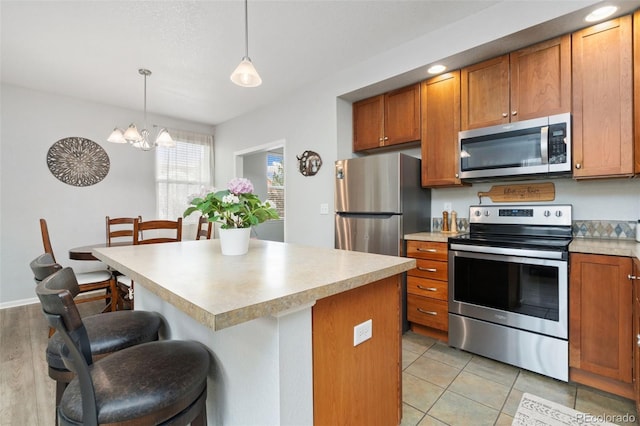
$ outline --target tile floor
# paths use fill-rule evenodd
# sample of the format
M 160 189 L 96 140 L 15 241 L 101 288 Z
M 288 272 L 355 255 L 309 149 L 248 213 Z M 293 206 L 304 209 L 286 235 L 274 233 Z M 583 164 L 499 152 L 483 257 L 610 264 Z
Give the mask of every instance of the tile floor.
M 637 417 L 633 402 L 588 388 L 565 383 L 451 348 L 444 344 L 423 336 L 408 332 L 403 337 L 403 426 L 449 425 L 454 426 L 510 425 L 523 392 L 528 392 L 593 415 L 623 415 L 628 413 Z M 0 310 L 0 426 L 30 425 L 37 426 L 53 426 L 53 400 L 54 390 L 53 381 L 47 377 L 44 351 L 47 340 L 47 325 L 37 304 Z M 78 304 L 83 315 L 95 313 L 101 309 L 100 302 Z
M 570 384 L 452 348 L 433 339 L 407 331 L 402 338 L 403 386 L 403 415 L 402 426 L 417 426 L 448 425 L 453 426 L 510 425 L 523 393 L 527 392 L 566 406 L 597 416 L 627 416 L 632 422 L 617 424 L 626 425 L 637 425 L 637 414 L 632 401 L 579 385 Z

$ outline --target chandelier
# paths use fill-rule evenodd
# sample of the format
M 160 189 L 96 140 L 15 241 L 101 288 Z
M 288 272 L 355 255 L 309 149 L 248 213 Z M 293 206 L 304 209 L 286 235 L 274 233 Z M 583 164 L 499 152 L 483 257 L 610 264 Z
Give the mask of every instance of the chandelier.
M 248 23 L 247 0 L 245 0 L 245 54 L 242 58 L 240 63 L 233 72 L 230 77 L 231 81 L 237 85 L 244 87 L 256 87 L 262 84 L 262 80 L 252 63 L 248 55 Z
M 144 77 L 144 127 L 140 132 L 132 122 L 126 130 L 116 127 L 109 136 L 107 140 L 109 142 L 122 144 L 127 143 L 134 147 L 144 151 L 148 151 L 152 149 L 156 146 L 171 147 L 175 147 L 175 142 L 170 135 L 166 128 L 161 128 L 157 135 L 153 144 L 150 143 L 150 133 L 147 127 L 147 98 L 146 94 L 147 90 L 147 77 L 153 73 L 150 70 L 141 68 L 137 71 Z

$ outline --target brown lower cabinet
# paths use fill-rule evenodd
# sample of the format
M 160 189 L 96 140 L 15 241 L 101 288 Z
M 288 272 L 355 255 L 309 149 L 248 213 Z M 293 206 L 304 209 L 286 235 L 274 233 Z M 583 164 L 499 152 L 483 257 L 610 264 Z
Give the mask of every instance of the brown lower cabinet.
M 402 414 L 400 294 L 401 274 L 371 284 L 318 300 L 312 309 L 313 325 L 313 378 L 314 400 L 314 425 L 395 425 L 400 424 Z M 370 319 L 372 320 L 372 337 L 357 346 L 353 345 L 355 326 Z
M 632 288 L 629 277 L 632 271 L 632 259 L 628 257 L 571 253 L 570 257 L 569 322 L 569 351 L 570 381 L 580 383 L 631 399 L 635 398 L 632 373 L 633 356 L 632 340 Z
M 631 278 L 633 285 L 633 336 L 632 341 L 634 360 L 634 371 L 633 375 L 635 395 L 636 409 L 640 414 L 640 260 L 634 257 L 633 262 L 633 274 Z
M 407 257 L 416 258 L 417 267 L 407 272 L 407 318 L 413 331 L 439 339 L 446 342 L 448 338 L 448 256 L 447 242 L 407 241 Z

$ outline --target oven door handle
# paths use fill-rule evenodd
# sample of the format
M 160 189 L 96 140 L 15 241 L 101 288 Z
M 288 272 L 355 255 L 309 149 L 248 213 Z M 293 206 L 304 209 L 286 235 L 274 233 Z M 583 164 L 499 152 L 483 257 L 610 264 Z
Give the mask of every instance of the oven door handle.
M 479 246 L 460 244 L 450 243 L 450 249 L 454 250 L 479 253 L 526 257 L 534 257 L 539 258 L 563 260 L 564 253 L 561 251 L 546 251 L 540 250 L 518 249 L 500 247 L 486 246 Z

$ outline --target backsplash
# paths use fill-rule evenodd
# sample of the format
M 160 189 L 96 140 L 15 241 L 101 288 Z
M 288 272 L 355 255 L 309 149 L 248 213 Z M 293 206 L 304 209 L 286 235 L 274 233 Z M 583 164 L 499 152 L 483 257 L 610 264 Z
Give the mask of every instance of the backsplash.
M 637 222 L 629 221 L 586 220 L 572 221 L 572 233 L 574 237 L 583 238 L 612 239 L 629 239 L 631 240 L 635 239 L 635 230 L 638 225 Z
M 638 225 L 637 222 L 631 221 L 584 220 L 572 221 L 572 231 L 573 237 L 580 238 L 609 239 L 617 239 L 622 240 L 624 239 L 635 240 L 635 230 Z M 458 232 L 468 232 L 469 228 L 469 222 L 467 218 L 457 218 Z M 442 232 L 443 217 L 435 218 L 432 219 L 432 232 Z
M 457 218 L 458 232 L 468 232 L 469 228 L 469 222 L 467 218 Z M 437 218 L 433 217 L 432 220 L 432 232 L 442 232 L 443 217 Z M 448 228 L 451 229 L 451 227 Z

